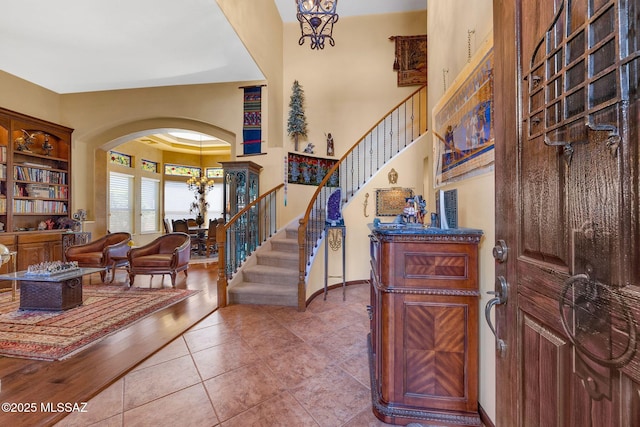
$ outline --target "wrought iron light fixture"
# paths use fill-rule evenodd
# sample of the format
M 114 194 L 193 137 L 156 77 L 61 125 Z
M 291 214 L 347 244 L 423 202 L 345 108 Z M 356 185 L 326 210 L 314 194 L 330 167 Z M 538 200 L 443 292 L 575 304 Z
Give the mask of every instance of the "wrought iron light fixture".
M 202 146 L 202 139 L 200 136 L 200 172 L 199 176 L 192 176 L 187 180 L 187 184 L 190 190 L 194 191 L 198 194 L 202 196 L 206 195 L 214 186 L 214 180 L 206 177 L 206 173 L 203 167 Z
M 325 39 L 329 40 L 329 45 L 334 46 L 335 42 L 332 36 L 333 24 L 338 21 L 339 16 L 336 12 L 337 0 L 296 0 L 297 8 L 297 18 L 300 23 L 301 32 L 302 34 L 299 40 L 299 45 L 304 45 L 305 38 L 309 38 L 311 45 L 311 49 L 324 49 L 325 45 Z

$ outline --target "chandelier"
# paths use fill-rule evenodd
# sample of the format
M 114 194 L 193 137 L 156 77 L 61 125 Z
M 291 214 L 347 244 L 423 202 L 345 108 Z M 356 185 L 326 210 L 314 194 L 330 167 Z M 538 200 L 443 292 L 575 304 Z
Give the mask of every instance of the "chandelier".
M 198 194 L 202 196 L 206 195 L 214 186 L 214 180 L 207 178 L 203 168 L 202 145 L 202 135 L 199 136 L 200 142 L 200 170 L 198 176 L 194 175 L 189 178 L 186 182 L 190 190 L 194 191 Z
M 336 12 L 337 0 L 296 0 L 297 6 L 297 18 L 300 23 L 301 32 L 302 34 L 299 40 L 299 45 L 303 45 L 305 40 L 308 36 L 311 44 L 311 49 L 324 49 L 325 45 L 325 38 L 328 39 L 330 45 L 334 46 L 335 42 L 332 36 L 333 24 L 338 21 L 339 16 Z
M 199 194 L 205 194 L 214 187 L 214 179 L 209 179 L 201 173 L 201 176 L 198 177 L 194 176 L 190 177 L 187 181 L 187 184 L 190 190 L 197 192 Z

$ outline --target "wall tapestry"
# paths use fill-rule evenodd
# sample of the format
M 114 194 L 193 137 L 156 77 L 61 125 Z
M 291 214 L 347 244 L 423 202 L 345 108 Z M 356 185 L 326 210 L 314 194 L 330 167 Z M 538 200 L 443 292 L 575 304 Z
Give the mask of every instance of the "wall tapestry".
M 290 184 L 319 185 L 322 181 L 328 172 L 337 162 L 337 160 L 324 158 L 307 156 L 302 154 L 288 152 L 287 182 Z M 329 179 L 328 186 L 335 187 L 339 185 L 339 172 L 337 169 Z
M 243 154 L 257 154 L 261 153 L 261 86 L 254 86 L 250 87 L 244 87 L 244 106 L 243 129 Z
M 436 187 L 491 171 L 494 167 L 493 79 L 493 48 L 489 41 L 481 48 L 448 89 L 433 109 L 434 159 L 434 181 Z
M 393 67 L 397 72 L 397 86 L 423 85 L 427 83 L 427 35 L 418 35 L 416 36 L 393 36 L 389 38 L 395 41 L 395 59 Z

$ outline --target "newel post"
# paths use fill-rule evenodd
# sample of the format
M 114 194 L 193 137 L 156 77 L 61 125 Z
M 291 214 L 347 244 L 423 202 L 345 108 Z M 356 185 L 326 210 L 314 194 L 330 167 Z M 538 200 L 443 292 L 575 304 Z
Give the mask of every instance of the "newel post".
M 298 311 L 302 312 L 306 310 L 306 288 L 305 277 L 306 265 L 305 248 L 306 224 L 304 219 L 300 219 L 300 224 L 298 230 L 299 261 L 298 295 Z
M 226 233 L 227 227 L 225 225 L 216 227 L 216 239 L 218 250 L 218 272 L 217 291 L 218 309 L 227 306 L 227 287 L 228 285 L 226 273 Z

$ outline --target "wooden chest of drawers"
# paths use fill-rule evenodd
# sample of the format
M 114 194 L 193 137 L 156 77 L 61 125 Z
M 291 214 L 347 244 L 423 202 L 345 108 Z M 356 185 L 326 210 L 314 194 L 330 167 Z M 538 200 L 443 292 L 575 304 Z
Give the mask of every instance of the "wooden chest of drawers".
M 371 236 L 371 346 L 370 350 L 373 404 L 373 412 L 382 421 L 394 424 L 406 424 L 410 422 L 431 423 L 442 425 L 481 425 L 478 413 L 478 332 L 479 299 L 478 280 L 478 246 L 482 232 L 478 230 L 436 230 L 430 229 L 383 231 L 373 229 Z

